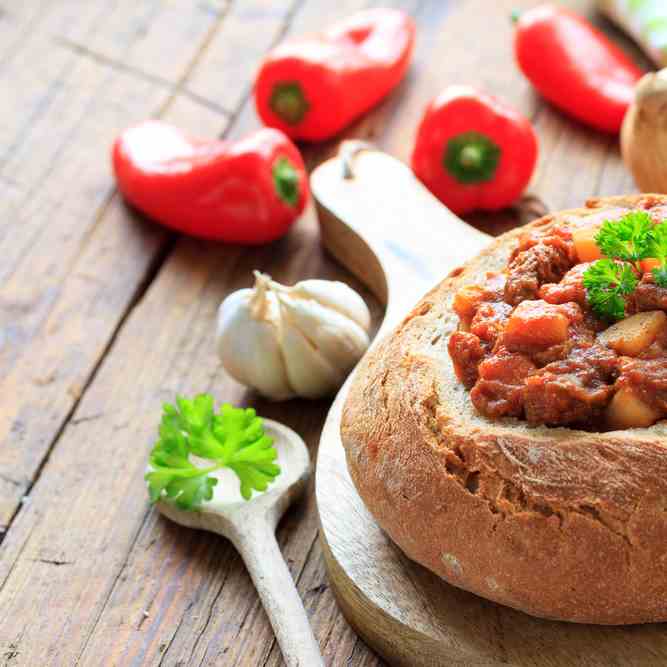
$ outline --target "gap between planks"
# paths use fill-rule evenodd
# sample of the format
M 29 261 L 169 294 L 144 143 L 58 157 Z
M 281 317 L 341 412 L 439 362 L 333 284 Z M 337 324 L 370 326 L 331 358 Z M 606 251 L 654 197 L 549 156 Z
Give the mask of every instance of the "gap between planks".
M 66 413 L 62 417 L 60 425 L 56 430 L 41 459 L 36 466 L 33 475 L 27 480 L 23 498 L 29 498 L 30 491 L 41 474 L 45 464 L 72 416 L 75 412 L 87 388 L 93 380 L 97 370 L 100 366 L 127 318 L 150 285 L 153 279 L 169 256 L 178 238 L 176 234 L 166 233 L 163 245 L 159 248 L 123 312 L 119 313 L 119 319 L 114 329 L 110 330 L 101 354 L 88 371 L 81 390 Z M 164 116 L 180 96 L 188 97 L 198 102 L 200 96 L 187 90 L 185 85 L 219 30 L 232 5 L 228 2 L 223 11 L 219 12 L 216 20 L 210 28 L 176 84 L 169 87 L 170 93 L 155 113 L 159 117 Z M 83 255 L 98 226 L 103 222 L 112 207 L 120 205 L 120 197 L 113 187 L 100 206 L 94 220 L 82 238 L 76 254 L 71 261 L 71 269 L 63 276 L 63 284 L 79 258 Z M 247 93 L 240 99 L 238 107 L 233 113 L 216 109 L 216 105 L 206 104 L 221 114 L 221 123 L 226 126 L 223 136 L 232 131 L 235 118 L 246 103 Z M 5 538 L 23 505 L 18 501 L 12 515 L 0 533 L 0 542 Z M 301 0 L 297 0 L 284 20 L 291 18 L 294 8 L 300 4 Z M 102 64 L 109 65 L 108 59 L 100 57 Z M 55 168 L 55 159 L 50 169 Z M 93 53 L 88 51 L 84 56 Z M 281 35 L 285 28 L 283 24 Z M 274 38 L 274 43 L 279 37 Z
M 212 100 L 190 90 L 183 85 L 184 81 L 174 84 L 167 79 L 160 77 L 97 52 L 67 38 L 55 37 L 53 42 L 59 47 L 64 48 L 83 57 L 92 59 L 97 63 L 162 87 L 168 90 L 172 96 L 182 95 L 191 99 L 195 102 L 227 117 L 231 116 L 235 111 L 223 107 Z M 213 34 L 202 47 L 204 51 Z M 221 22 L 226 11 L 219 16 Z

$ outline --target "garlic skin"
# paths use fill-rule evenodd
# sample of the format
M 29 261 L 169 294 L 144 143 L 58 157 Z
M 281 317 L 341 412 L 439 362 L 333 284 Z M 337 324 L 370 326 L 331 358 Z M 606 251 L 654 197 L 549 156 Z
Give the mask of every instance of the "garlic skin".
M 256 282 L 254 289 L 243 289 L 228 295 L 219 308 L 217 326 L 217 343 L 219 356 L 227 372 L 239 382 L 274 400 L 284 400 L 295 396 L 318 398 L 332 394 L 341 386 L 347 375 L 369 346 L 370 314 L 364 301 L 355 291 L 340 281 L 304 280 L 291 287 L 280 285 L 264 274 L 255 271 Z
M 621 146 L 623 158 L 627 167 L 632 173 L 639 190 L 646 193 L 667 193 L 667 125 L 664 120 L 667 116 L 667 69 L 646 74 L 636 86 L 635 100 L 625 116 L 621 134 Z

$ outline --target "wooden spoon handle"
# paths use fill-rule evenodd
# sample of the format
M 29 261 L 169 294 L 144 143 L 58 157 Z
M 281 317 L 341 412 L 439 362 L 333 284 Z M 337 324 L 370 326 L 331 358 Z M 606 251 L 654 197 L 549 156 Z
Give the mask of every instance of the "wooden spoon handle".
M 314 636 L 304 607 L 296 589 L 294 582 L 277 543 L 273 525 L 258 522 L 253 525 L 247 526 L 231 538 L 245 563 L 264 606 L 283 654 L 284 661 L 288 667 L 324 667 L 319 645 Z
M 451 270 L 476 254 L 489 242 L 490 237 L 468 225 L 449 210 L 427 190 L 404 163 L 368 144 L 357 141 L 343 142 L 338 155 L 319 166 L 311 175 L 311 187 L 317 207 L 323 245 L 346 267 L 368 286 L 388 308 L 384 326 L 389 326 L 409 310 L 424 293 Z

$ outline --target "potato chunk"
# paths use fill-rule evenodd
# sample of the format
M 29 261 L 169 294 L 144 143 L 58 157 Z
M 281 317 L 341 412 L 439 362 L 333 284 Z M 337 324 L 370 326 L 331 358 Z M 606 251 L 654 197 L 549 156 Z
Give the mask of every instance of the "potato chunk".
M 613 429 L 620 430 L 630 428 L 638 428 L 651 426 L 659 419 L 660 415 L 655 409 L 643 401 L 630 389 L 626 388 L 621 388 L 614 396 L 607 409 L 606 417 L 609 426 Z
M 599 342 L 611 348 L 620 355 L 637 357 L 653 343 L 660 332 L 667 324 L 667 317 L 662 310 L 638 313 L 618 322 L 607 329 L 598 336 Z
M 567 339 L 570 320 L 564 312 L 563 306 L 550 304 L 542 300 L 527 300 L 522 302 L 517 306 L 508 320 L 503 340 L 504 344 L 512 351 L 530 348 L 545 348 L 562 343 Z
M 579 262 L 592 262 L 596 260 L 601 259 L 603 255 L 594 238 L 600 229 L 600 225 L 589 225 L 574 229 L 572 232 L 572 238 Z

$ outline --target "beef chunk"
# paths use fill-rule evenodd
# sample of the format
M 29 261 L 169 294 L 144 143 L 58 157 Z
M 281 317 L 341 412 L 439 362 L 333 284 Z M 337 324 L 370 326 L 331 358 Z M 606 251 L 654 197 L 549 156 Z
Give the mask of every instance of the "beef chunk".
M 617 357 L 613 352 L 596 344 L 585 347 L 575 348 L 566 359 L 550 363 L 525 379 L 525 411 L 527 422 L 534 424 L 563 425 L 569 424 L 586 423 L 597 420 L 613 394 L 613 385 L 617 372 Z
M 478 367 L 479 379 L 471 392 L 471 400 L 478 411 L 487 416 L 493 418 L 509 416 L 519 417 L 523 414 L 524 390 L 524 383 L 527 376 L 537 368 L 530 359 L 522 354 L 512 353 L 501 346 L 493 355 L 483 361 Z
M 471 333 L 461 331 L 457 331 L 450 336 L 448 344 L 448 350 L 453 363 L 455 372 L 459 380 L 469 389 L 474 385 L 478 377 L 478 366 L 481 360 L 486 356 L 487 352 L 479 337 Z
M 515 248 L 509 258 L 509 264 L 521 253 L 537 245 L 541 244 L 554 245 L 566 249 L 571 256 L 573 263 L 575 259 L 575 255 L 573 246 L 571 229 L 567 226 L 552 227 L 547 233 L 543 228 L 537 228 L 527 233 L 521 235 Z
M 535 300 L 542 284 L 559 282 L 573 264 L 571 243 L 557 237 L 547 237 L 546 239 L 516 254 L 508 266 L 508 273 L 504 296 L 506 302 L 515 305 L 525 300 Z
M 492 347 L 503 330 L 513 307 L 503 301 L 497 301 L 484 303 L 479 306 L 470 324 L 470 331 Z
M 563 278 L 559 283 L 549 283 L 542 285 L 539 291 L 540 298 L 552 304 L 564 304 L 570 302 L 576 303 L 583 307 L 586 306 L 586 290 L 583 284 L 583 273 L 591 266 L 592 262 L 577 265 L 567 272 Z
M 635 290 L 633 298 L 636 311 L 667 310 L 667 288 L 662 288 L 655 284 L 653 277 L 650 273 L 646 273 L 643 277 L 640 283 Z

